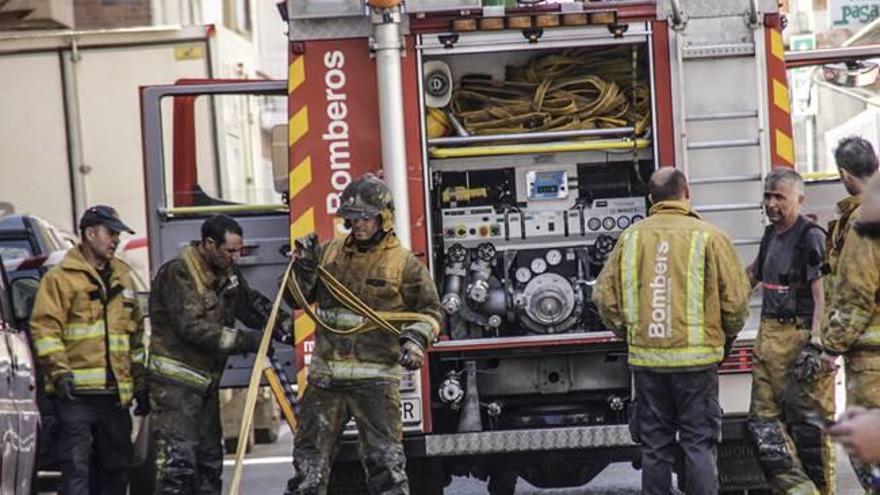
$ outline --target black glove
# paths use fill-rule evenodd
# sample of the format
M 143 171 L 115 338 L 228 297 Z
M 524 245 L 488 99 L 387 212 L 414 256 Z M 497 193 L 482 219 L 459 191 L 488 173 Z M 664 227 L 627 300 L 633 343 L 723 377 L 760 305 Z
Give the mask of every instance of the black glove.
M 294 266 L 297 270 L 309 273 L 313 273 L 316 269 L 318 262 L 320 247 L 317 234 L 313 232 L 294 241 L 295 247 L 295 261 Z
M 149 387 L 142 387 L 141 389 L 135 392 L 134 397 L 136 404 L 133 413 L 136 416 L 146 416 L 151 412 L 151 408 L 149 396 Z
M 291 315 L 279 312 L 272 338 L 277 342 L 288 345 L 293 345 L 293 334 L 292 319 Z
M 240 353 L 255 353 L 258 351 L 262 337 L 262 332 L 257 330 L 245 329 L 239 329 L 236 341 L 236 350 Z
M 728 359 L 733 349 L 733 346 L 736 339 L 735 337 L 731 338 L 726 338 L 725 341 L 724 348 L 723 361 Z
M 405 368 L 409 370 L 416 370 L 422 367 L 424 356 L 424 350 L 419 343 L 410 339 L 402 338 L 399 362 Z
M 64 373 L 55 380 L 55 391 L 56 395 L 59 399 L 71 401 L 77 400 L 76 398 L 74 378 L 72 373 Z
M 812 342 L 808 342 L 802 349 L 799 354 L 794 363 L 793 372 L 796 379 L 801 383 L 811 383 L 818 378 L 825 365 L 821 357 L 822 349 Z

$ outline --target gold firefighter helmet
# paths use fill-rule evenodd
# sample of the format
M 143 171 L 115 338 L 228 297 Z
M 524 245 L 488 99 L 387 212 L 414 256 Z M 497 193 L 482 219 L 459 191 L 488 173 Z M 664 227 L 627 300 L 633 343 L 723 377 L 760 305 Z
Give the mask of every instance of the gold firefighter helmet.
M 350 183 L 343 191 L 340 197 L 340 205 L 337 211 L 337 216 L 345 219 L 347 224 L 359 218 L 372 218 L 377 216 L 381 217 L 381 229 L 386 232 L 393 230 L 394 216 L 394 206 L 392 196 L 386 184 L 372 173 L 369 173 Z

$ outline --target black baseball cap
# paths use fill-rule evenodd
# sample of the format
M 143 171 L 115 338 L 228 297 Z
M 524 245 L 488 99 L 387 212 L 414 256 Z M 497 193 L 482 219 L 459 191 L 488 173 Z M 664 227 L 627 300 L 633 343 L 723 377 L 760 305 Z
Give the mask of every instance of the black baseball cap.
M 136 233 L 132 229 L 122 222 L 116 210 L 112 207 L 104 205 L 96 205 L 87 209 L 81 217 L 79 225 L 81 231 L 87 227 L 97 225 L 104 225 L 109 229 L 116 232 L 126 232 L 130 234 Z

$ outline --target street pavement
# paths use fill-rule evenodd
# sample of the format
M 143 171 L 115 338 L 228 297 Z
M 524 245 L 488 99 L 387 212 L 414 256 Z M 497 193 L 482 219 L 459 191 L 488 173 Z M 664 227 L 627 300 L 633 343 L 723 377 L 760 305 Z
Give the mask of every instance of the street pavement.
M 276 443 L 267 445 L 256 445 L 251 453 L 246 457 L 240 494 L 279 495 L 283 493 L 287 478 L 292 475 L 291 459 L 292 439 L 289 431 L 285 429 Z M 585 486 L 568 489 L 537 489 L 520 479 L 516 491 L 516 495 L 573 495 L 577 494 L 604 495 L 623 495 L 638 494 L 640 486 L 640 472 L 634 469 L 627 463 L 617 463 L 611 465 Z M 838 450 L 838 489 L 836 493 L 840 495 L 855 495 L 863 493 L 859 487 L 846 456 Z M 476 479 L 458 477 L 444 490 L 447 495 L 482 495 L 487 493 L 486 483 Z M 224 462 L 224 482 L 228 482 L 231 477 L 234 464 L 234 456 L 228 454 Z

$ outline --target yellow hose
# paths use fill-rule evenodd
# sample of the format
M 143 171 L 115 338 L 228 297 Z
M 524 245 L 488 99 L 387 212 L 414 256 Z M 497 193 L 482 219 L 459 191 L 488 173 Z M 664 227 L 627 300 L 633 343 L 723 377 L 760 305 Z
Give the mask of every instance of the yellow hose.
M 459 147 L 461 148 L 429 148 L 429 153 L 432 158 L 442 159 L 517 154 L 546 153 L 584 151 L 622 150 L 641 149 L 649 147 L 652 142 L 647 139 L 620 139 L 622 140 L 582 141 L 554 142 L 546 143 L 498 145 Z

